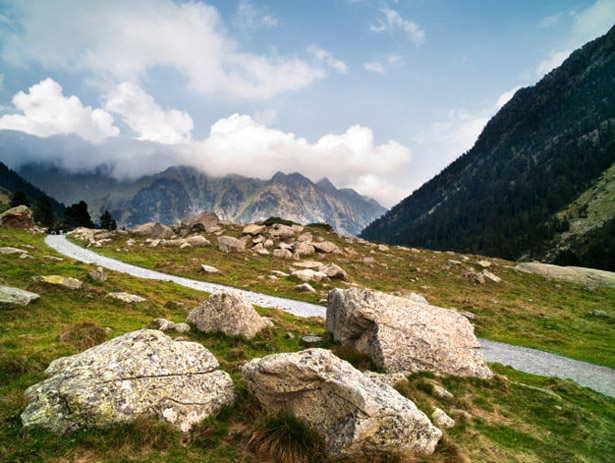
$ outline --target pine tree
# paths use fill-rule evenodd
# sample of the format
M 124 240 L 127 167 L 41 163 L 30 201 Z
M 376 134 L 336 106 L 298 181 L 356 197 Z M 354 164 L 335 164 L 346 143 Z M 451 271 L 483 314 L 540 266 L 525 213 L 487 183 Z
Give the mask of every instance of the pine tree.
M 41 196 L 37 201 L 36 206 L 34 212 L 34 220 L 39 223 L 47 227 L 51 227 L 55 221 L 55 216 L 51 204 L 49 200 L 46 196 Z
M 78 203 L 76 203 L 66 208 L 64 215 L 65 223 L 68 228 L 85 227 L 90 228 L 94 228 L 95 226 L 92 221 L 88 211 L 88 207 L 86 201 L 81 201 Z
M 11 199 L 10 206 L 11 208 L 16 207 L 20 205 L 24 205 L 28 207 L 30 206 L 30 202 L 26 194 L 22 191 L 16 191 L 12 194 Z
M 114 220 L 108 210 L 105 210 L 100 219 L 100 227 L 101 229 L 112 230 Z

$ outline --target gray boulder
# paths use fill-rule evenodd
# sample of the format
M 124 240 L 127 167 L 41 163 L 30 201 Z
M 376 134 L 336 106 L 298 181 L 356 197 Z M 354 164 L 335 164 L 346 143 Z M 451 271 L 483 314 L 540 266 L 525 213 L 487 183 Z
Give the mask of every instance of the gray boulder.
M 314 248 L 318 251 L 323 253 L 327 253 L 327 254 L 335 252 L 340 252 L 338 246 L 333 243 L 329 241 L 323 241 L 321 242 L 313 242 L 311 243 Z
M 336 264 L 332 263 L 322 267 L 321 272 L 327 275 L 328 278 L 333 279 L 339 279 L 344 281 L 348 281 L 348 276 L 346 272 L 342 268 Z
M 82 286 L 82 282 L 79 280 L 74 278 L 61 276 L 62 275 L 49 275 L 45 276 L 35 276 L 31 278 L 37 282 L 41 282 L 52 285 L 58 286 L 69 289 L 80 289 Z
M 243 228 L 242 233 L 242 234 L 246 235 L 255 236 L 260 234 L 266 227 L 263 225 L 252 224 L 248 224 L 247 226 Z
M 245 251 L 245 241 L 240 240 L 236 238 L 228 236 L 219 236 L 218 239 L 218 246 L 219 250 L 226 253 L 233 252 L 241 252 Z
M 191 236 L 184 239 L 184 244 L 187 244 L 191 246 L 200 247 L 205 247 L 211 245 L 210 241 L 201 235 L 193 235 L 195 236 Z
M 145 237 L 159 239 L 167 239 L 171 238 L 174 234 L 173 230 L 169 227 L 158 222 L 150 222 L 145 224 L 139 225 L 135 227 L 130 230 L 134 235 Z
M 96 266 L 95 268 L 91 270 L 88 274 L 88 276 L 91 280 L 99 282 L 103 282 L 107 280 L 108 276 L 104 268 L 100 266 Z
M 352 458 L 368 454 L 401 451 L 432 453 L 441 436 L 441 431 L 433 426 L 427 416 L 417 408 L 413 402 L 404 397 L 391 387 L 369 379 L 347 362 L 340 359 L 327 350 L 314 348 L 295 353 L 277 354 L 253 360 L 242 367 L 242 376 L 249 392 L 255 395 L 267 412 L 274 413 L 282 411 L 291 413 L 320 435 L 330 456 Z
M 185 232 L 198 231 L 203 231 L 212 233 L 221 229 L 219 225 L 221 222 L 218 216 L 214 212 L 208 211 L 204 211 L 182 220 L 180 226 L 181 230 Z
M 269 230 L 269 235 L 272 237 L 278 238 L 282 240 L 293 238 L 295 234 L 295 229 L 289 226 L 281 224 L 274 224 Z
M 219 363 L 211 353 L 198 343 L 174 341 L 158 330 L 141 330 L 125 334 L 74 356 L 61 358 L 52 362 L 45 372 L 49 378 L 28 388 L 25 393 L 28 404 L 21 417 L 24 428 L 28 429 L 39 426 L 58 433 L 71 432 L 84 427 L 104 428 L 116 424 L 129 422 L 141 415 L 152 416 L 171 423 L 185 433 L 196 423 L 217 412 L 225 405 L 233 404 L 235 397 L 232 380 L 227 373 L 218 369 Z
M 484 378 L 492 378 L 492 373 L 487 366 L 478 341 L 475 336 L 473 327 L 467 319 L 455 311 L 415 302 L 411 300 L 365 289 L 350 288 L 346 290 L 333 289 L 329 294 L 326 318 L 326 330 L 333 334 L 334 340 L 339 342 L 367 355 L 386 372 L 410 373 L 423 370 L 431 371 L 438 375 L 473 376 Z
M 144 298 L 140 296 L 131 294 L 124 292 L 117 292 L 113 293 L 110 293 L 106 295 L 112 298 L 119 300 L 123 302 L 129 303 L 140 302 L 144 302 L 148 301 Z
M 0 305 L 4 304 L 17 305 L 23 306 L 27 305 L 31 302 L 35 301 L 40 298 L 40 295 L 27 291 L 12 287 L 0 286 Z
M 260 316 L 255 310 L 247 298 L 239 292 L 227 291 L 213 294 L 197 308 L 190 311 L 186 321 L 193 324 L 200 331 L 209 333 L 214 332 L 222 332 L 227 335 L 233 336 L 240 335 L 250 339 L 263 329 L 272 325 L 271 321 Z

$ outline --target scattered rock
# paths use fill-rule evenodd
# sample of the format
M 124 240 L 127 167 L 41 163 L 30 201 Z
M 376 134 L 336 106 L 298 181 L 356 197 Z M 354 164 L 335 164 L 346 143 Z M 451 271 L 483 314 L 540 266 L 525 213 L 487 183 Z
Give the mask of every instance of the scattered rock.
M 490 268 L 493 265 L 492 262 L 484 260 L 481 260 L 476 262 L 477 264 L 478 265 L 484 269 Z
M 436 384 L 433 384 L 432 394 L 436 397 L 442 399 L 452 399 L 454 398 L 453 394 L 448 391 L 448 390 L 441 386 Z
M 277 354 L 253 360 L 242 367 L 242 376 L 248 390 L 255 395 L 267 412 L 272 413 L 283 411 L 291 413 L 319 434 L 323 440 L 328 454 L 332 457 L 362 457 L 367 454 L 403 451 L 423 453 L 432 453 L 441 436 L 441 431 L 433 426 L 428 418 L 415 405 L 392 388 L 369 379 L 351 365 L 324 349 L 308 349 L 297 353 Z
M 323 339 L 321 336 L 309 335 L 301 338 L 302 341 L 307 344 L 311 344 L 320 343 Z
M 124 292 L 117 292 L 115 293 L 108 293 L 107 296 L 128 303 L 143 302 L 148 301 L 144 298 L 140 296 L 131 294 Z
M 303 233 L 297 237 L 297 242 L 304 243 L 311 243 L 313 238 L 311 233 L 310 232 L 306 232 L 304 233 Z
M 17 248 L 11 247 L 1 247 L 0 250 L 0 254 L 6 255 L 21 254 L 26 254 L 29 252 L 28 251 Z
M 150 222 L 145 224 L 139 225 L 135 227 L 130 230 L 134 235 L 145 237 L 160 239 L 169 239 L 175 234 L 171 228 L 158 222 Z
M 190 245 L 190 246 L 201 247 L 205 247 L 211 245 L 210 241 L 201 235 L 195 235 L 184 239 L 184 243 Z
M 494 283 L 498 283 L 501 282 L 501 278 L 492 273 L 487 270 L 483 270 L 473 278 L 473 281 L 478 283 L 480 284 L 484 284 L 488 282 L 489 281 Z
M 277 276 L 282 277 L 288 277 L 291 276 L 287 273 L 277 270 L 272 270 L 271 273 Z
M 214 212 L 208 211 L 204 211 L 199 213 L 181 221 L 180 227 L 180 231 L 186 234 L 190 232 L 196 231 L 212 233 L 221 230 L 220 224 L 221 222 L 218 216 Z
M 54 285 L 60 286 L 69 289 L 80 289 L 82 286 L 82 282 L 78 279 L 56 275 L 50 275 L 46 276 L 35 276 L 31 278 L 37 282 L 41 282 L 49 284 Z
M 303 269 L 301 270 L 297 270 L 291 273 L 292 276 L 301 280 L 305 282 L 319 282 L 323 280 L 328 278 L 326 274 L 321 272 L 308 269 Z
M 463 421 L 467 422 L 472 420 L 473 416 L 468 412 L 464 410 L 458 409 L 451 409 L 449 414 L 455 417 L 456 417 L 462 421 Z
M 449 429 L 455 426 L 455 421 L 442 410 L 436 407 L 433 412 L 431 416 L 435 424 L 439 427 Z
M 278 258 L 291 259 L 293 258 L 293 254 L 287 249 L 278 248 L 273 250 L 273 256 Z
M 388 373 L 395 372 L 410 373 L 423 370 L 431 371 L 439 375 L 472 376 L 491 378 L 492 374 L 486 364 L 478 341 L 475 336 L 473 327 L 468 320 L 455 311 L 414 302 L 407 299 L 365 289 L 352 288 L 345 290 L 334 289 L 329 293 L 326 320 L 326 330 L 333 334 L 334 340 L 339 342 L 367 355 L 381 368 Z
M 158 330 L 141 330 L 125 334 L 73 356 L 61 358 L 52 362 L 45 372 L 49 378 L 28 388 L 25 393 L 28 404 L 21 417 L 25 431 L 39 426 L 56 433 L 65 433 L 88 427 L 103 428 L 122 423 L 127 423 L 142 415 L 151 416 L 170 422 L 185 433 L 195 424 L 216 413 L 224 406 L 234 404 L 235 396 L 232 380 L 226 372 L 218 369 L 219 364 L 215 357 L 200 344 L 193 342 L 176 342 Z
M 295 335 L 294 334 L 290 332 L 286 332 L 284 335 L 284 338 L 289 340 L 293 340 L 295 339 Z
M 215 274 L 220 273 L 219 269 L 210 265 L 203 264 L 201 265 L 201 269 L 204 273 L 211 274 Z
M 314 288 L 306 282 L 302 284 L 294 286 L 291 290 L 295 292 L 303 293 L 307 292 L 314 293 L 316 292 Z
M 378 250 L 382 252 L 389 252 L 389 247 L 383 244 L 379 244 L 378 246 Z
M 47 255 L 43 257 L 49 260 L 57 261 L 59 262 L 64 261 L 64 258 L 59 257 L 55 256 Z
M 321 270 L 324 266 L 324 264 L 320 262 L 313 261 L 307 260 L 309 261 L 297 262 L 292 265 L 295 267 L 297 267 L 309 269 L 314 269 Z
M 298 259 L 302 257 L 313 255 L 316 251 L 315 252 L 315 247 L 307 243 L 303 242 L 295 242 L 293 246 L 293 256 Z
M 599 318 L 611 318 L 611 317 L 606 311 L 600 310 L 593 310 L 589 312 L 588 315 Z
M 186 323 L 179 323 L 177 324 L 168 320 L 160 318 L 154 319 L 154 328 L 163 332 L 170 331 L 175 331 L 180 333 L 184 333 L 190 331 L 190 326 Z
M 12 287 L 0 286 L 0 304 L 5 304 L 25 306 L 31 302 L 35 301 L 41 297 L 38 294 Z
M 108 276 L 104 268 L 100 266 L 96 266 L 95 268 L 91 270 L 88 274 L 88 278 L 92 279 L 91 280 L 99 282 L 103 282 L 107 280 Z
M 219 236 L 218 239 L 218 249 L 223 252 L 227 253 L 234 252 L 241 252 L 245 251 L 245 242 L 236 238 L 229 236 Z
M 242 230 L 242 234 L 247 235 L 254 236 L 258 235 L 266 228 L 264 225 L 250 224 L 249 224 Z
M 227 335 L 232 336 L 241 335 L 248 339 L 252 338 L 260 331 L 272 325 L 271 321 L 263 318 L 256 312 L 247 298 L 240 293 L 228 291 L 213 294 L 197 308 L 190 311 L 186 321 L 195 325 L 198 330 L 204 332 L 222 332 Z
M 7 227 L 14 228 L 32 229 L 34 226 L 33 214 L 31 209 L 24 205 L 20 205 L 9 209 L 0 214 L 0 224 Z
M 333 279 L 338 279 L 346 281 L 348 280 L 348 276 L 346 272 L 340 267 L 334 263 L 330 263 L 322 268 L 321 272 L 325 274 L 328 278 Z
M 370 264 L 375 263 L 375 259 L 372 257 L 364 257 L 363 260 L 364 263 L 366 263 Z
M 470 320 L 474 320 L 476 319 L 476 315 L 473 313 L 466 311 L 460 311 L 459 313 L 466 318 Z
M 295 230 L 291 227 L 286 225 L 278 224 L 274 224 L 269 230 L 269 235 L 272 237 L 276 237 L 282 240 L 293 238 L 295 234 Z
M 341 252 L 337 246 L 333 243 L 329 241 L 324 241 L 322 242 L 318 242 L 312 243 L 312 245 L 317 251 L 329 254 L 330 253 L 339 252 L 337 253 Z

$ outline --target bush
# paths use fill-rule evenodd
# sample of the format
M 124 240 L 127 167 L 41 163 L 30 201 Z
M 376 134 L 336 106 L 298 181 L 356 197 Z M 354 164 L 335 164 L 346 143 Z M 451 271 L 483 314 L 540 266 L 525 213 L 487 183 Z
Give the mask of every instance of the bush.
M 306 225 L 308 226 L 306 227 L 319 229 L 328 232 L 333 232 L 333 227 L 329 224 L 325 222 L 321 222 L 319 223 L 313 223 Z
M 271 226 L 275 224 L 288 225 L 286 226 L 298 225 L 298 223 L 290 220 L 283 219 L 279 217 L 273 216 L 261 222 L 261 224 L 267 226 Z

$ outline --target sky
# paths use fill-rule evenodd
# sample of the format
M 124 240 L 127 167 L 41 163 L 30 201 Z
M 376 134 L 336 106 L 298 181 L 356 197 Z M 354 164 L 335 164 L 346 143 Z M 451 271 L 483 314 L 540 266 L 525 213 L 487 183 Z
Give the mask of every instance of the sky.
M 211 175 L 238 174 L 266 179 L 278 171 L 302 173 L 315 181 L 327 176 L 337 187 L 351 187 L 390 208 L 470 148 L 486 123 L 520 88 L 535 84 L 577 48 L 608 31 L 615 22 L 615 0 L 342 0 L 105 0 L 0 0 L 0 159 L 15 169 L 25 162 L 48 161 L 72 171 L 87 171 L 106 164 L 118 180 L 156 173 L 172 165 L 192 165 Z

